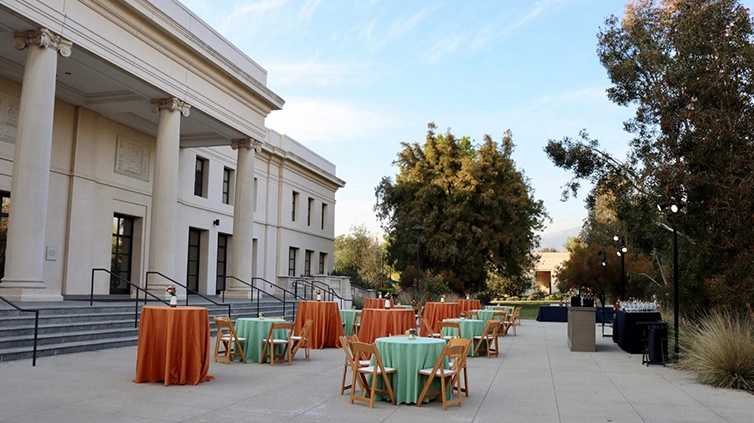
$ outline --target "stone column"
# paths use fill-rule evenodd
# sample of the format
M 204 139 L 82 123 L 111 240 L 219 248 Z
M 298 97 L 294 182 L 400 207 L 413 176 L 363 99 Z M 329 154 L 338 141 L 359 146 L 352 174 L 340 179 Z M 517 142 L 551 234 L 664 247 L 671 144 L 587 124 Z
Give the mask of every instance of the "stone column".
M 168 98 L 151 101 L 151 110 L 159 113 L 158 131 L 156 141 L 155 172 L 152 193 L 152 204 L 150 216 L 149 271 L 157 271 L 172 279 L 177 279 L 176 264 L 176 224 L 178 205 L 180 125 L 181 115 L 188 116 L 190 106 L 177 98 Z M 163 296 L 164 286 L 171 283 L 165 279 L 157 276 L 153 276 L 149 278 L 150 283 L 149 288 L 159 296 Z M 183 290 L 179 288 L 179 294 L 184 294 Z
M 72 43 L 44 28 L 37 31 L 15 32 L 14 46 L 19 50 L 27 49 L 19 111 L 11 190 L 12 198 L 9 214 L 5 276 L 0 287 L 1 294 L 12 300 L 26 301 L 31 300 L 51 301 L 62 300 L 61 291 L 49 292 L 43 278 L 43 266 L 45 258 L 45 242 L 55 99 L 57 54 L 67 57 L 71 54 Z
M 232 148 L 238 151 L 235 187 L 235 195 L 233 225 L 233 233 L 231 253 L 231 270 L 229 274 L 236 277 L 245 282 L 252 283 L 253 233 L 255 191 L 254 193 L 255 153 L 261 152 L 262 142 L 253 139 L 233 140 Z M 229 278 L 227 295 L 238 297 L 249 297 L 250 291 L 249 287 Z

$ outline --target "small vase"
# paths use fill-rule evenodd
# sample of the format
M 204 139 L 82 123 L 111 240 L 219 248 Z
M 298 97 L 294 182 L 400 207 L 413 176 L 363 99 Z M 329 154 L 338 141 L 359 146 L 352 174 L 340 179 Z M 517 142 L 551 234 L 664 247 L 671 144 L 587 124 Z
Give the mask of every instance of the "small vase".
M 170 299 L 170 307 L 176 307 L 177 305 L 177 296 L 172 295 Z

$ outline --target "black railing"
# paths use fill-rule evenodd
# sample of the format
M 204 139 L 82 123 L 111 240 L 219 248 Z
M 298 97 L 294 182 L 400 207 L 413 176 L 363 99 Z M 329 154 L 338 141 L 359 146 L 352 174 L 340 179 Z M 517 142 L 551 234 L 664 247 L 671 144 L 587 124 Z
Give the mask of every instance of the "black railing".
M 176 285 L 183 287 L 186 291 L 194 294 L 199 296 L 213 304 L 219 306 L 228 307 L 228 317 L 231 318 L 231 304 L 223 304 L 219 303 L 204 295 L 172 279 L 157 271 L 147 271 L 145 279 L 145 290 L 148 290 L 149 276 L 152 275 L 157 275 L 167 280 Z M 186 295 L 186 306 L 190 305 L 189 304 L 189 295 Z M 147 299 L 145 294 L 144 303 L 146 304 Z
M 296 293 L 274 283 L 270 282 L 263 278 L 259 277 L 252 277 L 252 284 L 255 281 L 259 281 L 267 285 L 268 288 L 275 288 L 283 292 L 284 310 L 289 294 L 292 298 L 293 310 L 294 319 L 295 318 L 297 303 L 300 300 L 306 300 L 306 298 L 301 296 Z M 270 294 L 263 290 L 260 291 L 264 292 L 268 295 L 278 298 L 274 294 Z
M 145 304 L 147 296 L 150 296 L 157 300 L 162 302 L 167 305 L 168 303 L 164 300 L 150 293 L 146 290 L 116 274 L 105 268 L 93 268 L 92 273 L 90 295 L 90 306 L 93 306 L 95 272 L 104 272 L 108 274 L 111 279 L 114 278 L 121 282 L 127 283 L 130 286 L 137 289 L 137 294 L 134 300 L 135 307 L 134 320 L 134 327 L 138 328 L 138 314 L 139 310 L 138 308 L 139 298 L 138 291 L 143 291 L 145 294 Z
M 21 312 L 31 312 L 35 313 L 34 337 L 33 341 L 32 364 L 34 366 L 36 365 L 36 361 L 38 338 L 39 316 L 39 309 L 27 309 L 19 307 L 9 300 L 1 296 L 0 295 L 0 300 L 5 302 L 17 310 Z
M 277 285 L 267 281 L 262 278 L 252 278 L 252 280 L 260 280 L 269 285 L 269 287 L 274 287 L 283 291 L 283 298 L 280 298 L 273 294 L 269 293 L 264 290 L 257 287 L 252 284 L 242 280 L 233 276 L 226 276 L 224 289 L 222 291 L 222 301 L 225 302 L 225 292 L 227 288 L 227 279 L 232 279 L 241 283 L 249 287 L 250 289 L 250 302 L 254 303 L 254 292 L 256 292 L 257 316 L 260 311 L 260 301 L 262 296 L 265 295 L 283 304 L 283 314 L 285 317 L 287 306 L 289 302 L 287 299 L 286 293 L 293 295 L 293 301 L 290 301 L 293 313 L 295 317 L 297 298 L 294 293 L 283 288 Z
M 340 302 L 340 308 L 343 309 L 343 303 L 345 299 L 338 294 L 336 292 L 333 288 L 323 282 L 303 279 L 293 280 L 292 284 L 294 288 L 294 292 L 297 294 L 299 289 L 303 289 L 303 297 L 309 299 L 314 299 L 314 297 L 316 290 L 320 290 L 324 295 L 324 299 L 327 301 L 335 301 L 336 297 Z

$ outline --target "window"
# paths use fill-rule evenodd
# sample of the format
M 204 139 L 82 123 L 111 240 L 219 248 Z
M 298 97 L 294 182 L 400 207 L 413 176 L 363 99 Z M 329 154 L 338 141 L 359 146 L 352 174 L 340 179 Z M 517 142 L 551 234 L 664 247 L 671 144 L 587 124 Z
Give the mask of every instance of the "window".
M 324 204 L 323 202 L 321 209 L 321 229 L 324 230 L 325 228 L 325 223 L 327 212 L 327 204 Z
M 314 252 L 310 250 L 306 250 L 305 255 L 305 261 L 304 276 L 311 276 L 311 265 L 313 253 Z
M 0 192 L 0 279 L 4 278 L 4 273 L 7 243 L 8 220 L 10 204 L 10 192 Z
M 208 160 L 198 157 L 196 158 L 195 173 L 194 195 L 203 197 L 205 196 L 204 187 L 205 183 L 204 183 L 206 163 Z
M 189 228 L 188 252 L 187 267 L 187 277 L 186 282 L 189 289 L 196 292 L 199 288 L 200 266 L 201 244 L 201 239 L 202 231 L 194 228 Z M 192 292 L 188 290 L 187 294 L 192 294 Z
M 322 275 L 326 274 L 325 269 L 325 265 L 327 254 L 325 253 L 320 253 L 319 256 L 319 263 L 318 274 Z
M 307 216 L 307 226 L 311 226 L 311 218 L 312 210 L 314 203 L 314 199 L 310 198 L 308 199 Z
M 296 266 L 296 257 L 298 249 L 290 246 L 289 251 L 288 277 L 289 276 L 295 276 Z
M 299 195 L 300 194 L 294 191 L 292 194 L 292 221 L 296 222 L 296 214 L 297 200 Z
M 216 293 L 218 296 L 221 292 L 226 290 L 225 282 L 226 282 L 225 277 L 227 273 L 227 256 L 228 234 L 218 234 L 217 253 L 216 280 Z
M 111 255 L 111 273 L 121 278 L 111 277 L 109 294 L 130 294 L 130 286 L 124 281 L 131 281 L 131 268 L 132 258 L 134 217 L 115 214 L 113 218 L 113 225 Z
M 224 168 L 223 173 L 223 183 L 222 200 L 223 204 L 231 204 L 231 192 L 233 176 L 233 170 L 229 168 Z
M 255 213 L 257 211 L 257 207 L 258 187 L 258 180 L 259 179 L 255 178 L 254 179 L 254 203 L 253 205 Z

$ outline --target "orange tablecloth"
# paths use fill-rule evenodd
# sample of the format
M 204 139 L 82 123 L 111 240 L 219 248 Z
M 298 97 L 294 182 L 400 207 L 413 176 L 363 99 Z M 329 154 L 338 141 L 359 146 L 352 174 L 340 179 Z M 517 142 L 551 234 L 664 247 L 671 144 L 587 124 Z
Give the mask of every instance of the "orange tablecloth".
M 385 298 L 366 298 L 363 308 L 365 309 L 369 308 L 370 309 L 384 309 Z M 391 309 L 394 307 L 394 302 L 392 298 L 390 300 Z
M 344 335 L 343 327 L 339 308 L 337 302 L 319 301 L 300 301 L 298 305 L 295 322 L 295 333 L 299 334 L 307 319 L 312 319 L 313 323 L 308 335 L 310 348 L 317 349 L 321 349 L 324 347 L 339 347 L 339 337 Z
M 403 335 L 407 329 L 416 328 L 416 317 L 413 310 L 399 308 L 397 309 L 378 309 L 362 309 L 361 325 L 359 331 L 359 341 L 367 343 L 373 343 L 375 339 L 395 335 Z
M 210 366 L 210 328 L 207 308 L 202 307 L 182 306 L 173 308 L 166 306 L 144 306 L 142 310 L 138 335 L 136 374 L 134 382 L 138 383 L 149 382 L 164 382 L 165 387 L 172 384 L 186 384 L 195 385 L 203 381 L 215 379 L 207 374 Z
M 459 305 L 460 308 L 458 313 L 482 309 L 481 301 L 477 299 L 461 299 L 456 301 Z
M 438 322 L 448 318 L 456 318 L 460 317 L 460 305 L 456 303 L 429 302 L 425 304 L 424 317 L 429 320 L 435 333 L 439 332 Z M 427 330 L 422 323 L 421 332 L 421 336 L 428 336 Z

